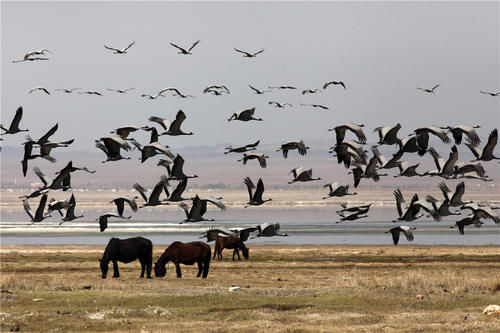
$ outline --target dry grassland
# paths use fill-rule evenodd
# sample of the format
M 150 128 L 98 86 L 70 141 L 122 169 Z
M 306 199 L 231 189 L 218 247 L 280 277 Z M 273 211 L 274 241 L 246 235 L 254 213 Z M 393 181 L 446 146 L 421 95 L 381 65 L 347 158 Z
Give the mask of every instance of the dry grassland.
M 176 279 L 174 265 L 167 266 L 167 278 L 139 279 L 140 267 L 138 262 L 120 265 L 120 279 L 101 279 L 98 260 L 104 250 L 104 246 L 1 246 L 1 331 L 79 331 L 210 332 L 319 332 L 498 332 L 500 319 L 481 315 L 482 311 L 488 304 L 500 304 L 500 247 L 352 246 L 252 246 L 249 261 L 231 261 L 228 249 L 223 261 L 212 261 L 207 280 L 195 278 L 197 267 L 182 265 L 183 279 Z M 155 246 L 154 260 L 158 258 L 166 246 Z M 240 291 L 228 291 L 231 286 L 240 286 Z M 416 295 L 423 295 L 422 301 Z

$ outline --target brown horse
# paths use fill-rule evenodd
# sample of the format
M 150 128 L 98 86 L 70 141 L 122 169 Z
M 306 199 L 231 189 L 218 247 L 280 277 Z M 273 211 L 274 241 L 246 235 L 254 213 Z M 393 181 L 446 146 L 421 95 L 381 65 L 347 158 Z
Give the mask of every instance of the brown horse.
M 167 248 L 154 265 L 155 277 L 164 277 L 166 274 L 166 265 L 170 260 L 175 264 L 176 268 L 177 277 L 182 278 L 180 264 L 193 265 L 196 261 L 199 269 L 197 277 L 201 277 L 206 278 L 208 274 L 211 256 L 211 249 L 208 244 L 201 242 L 189 242 L 191 243 L 174 242 Z
M 234 260 L 236 253 L 240 261 L 241 259 L 239 253 L 240 248 L 245 259 L 248 259 L 249 255 L 249 250 L 240 238 L 232 236 L 228 237 L 217 237 L 215 244 L 215 247 L 213 259 L 215 259 L 216 254 L 218 259 L 218 260 L 222 260 L 222 252 L 224 248 L 234 249 L 232 259 Z

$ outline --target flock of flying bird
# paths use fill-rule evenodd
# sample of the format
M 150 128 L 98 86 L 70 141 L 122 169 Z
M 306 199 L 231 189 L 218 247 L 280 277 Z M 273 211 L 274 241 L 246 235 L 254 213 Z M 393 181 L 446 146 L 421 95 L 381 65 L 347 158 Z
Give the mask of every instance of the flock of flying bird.
M 395 177 L 440 177 L 445 179 L 468 178 L 491 182 L 481 162 L 499 159 L 493 152 L 498 140 L 498 129 L 492 130 L 484 147 L 480 147 L 481 141 L 474 128 L 480 127 L 462 125 L 441 127 L 429 126 L 415 129 L 410 135 L 401 138 L 397 136 L 402 125 L 379 127 L 374 129 L 379 138 L 378 143 L 370 148 L 372 155 L 369 159 L 365 147 L 367 140 L 362 124 L 345 123 L 330 129 L 336 136 L 336 144 L 330 149 L 339 163 L 350 169 L 355 189 L 363 178 L 370 179 L 376 182 L 388 174 L 380 171 L 396 168 L 400 171 Z M 102 233 L 107 227 L 109 218 L 131 219 L 131 216 L 124 216 L 125 203 L 136 213 L 140 207 L 165 205 L 175 203 L 187 213 L 184 222 L 214 221 L 203 217 L 210 203 L 222 210 L 227 209 L 220 197 L 182 197 L 189 179 L 199 176 L 184 174 L 184 158 L 179 154 L 174 154 L 168 146 L 160 143 L 159 138 L 164 135 L 170 136 L 191 135 L 195 134 L 181 129 L 182 124 L 186 119 L 186 114 L 180 109 L 173 121 L 157 116 L 151 116 L 148 120 L 159 127 L 144 125 L 140 126 L 132 125 L 117 128 L 108 135 L 95 141 L 95 146 L 104 152 L 106 158 L 103 163 L 132 158 L 122 156 L 121 152 L 138 149 L 141 163 L 156 155 L 163 156 L 156 165 L 166 169 L 166 175 L 160 177 L 148 196 L 144 187 L 137 183 L 132 186 L 144 201 L 142 206 L 137 205 L 138 196 L 117 197 L 110 202 L 116 205 L 117 212 L 106 213 L 97 218 Z M 443 194 L 442 201 L 428 194 L 423 200 L 414 194 L 410 203 L 406 202 L 399 188 L 394 193 L 399 217 L 395 221 L 413 221 L 423 216 L 421 209 L 438 222 L 445 216 L 462 214 L 450 211 L 451 206 L 469 210 L 471 214 L 456 222 L 455 226 L 464 234 L 464 226 L 471 225 L 478 227 L 482 224 L 481 219 L 491 219 L 499 225 L 500 218 L 494 211 L 497 207 L 462 201 L 462 196 L 465 192 L 465 182 L 459 183 L 453 193 L 443 181 L 438 184 Z M 73 193 L 69 199 L 59 200 L 52 199 L 47 203 L 49 190 L 67 190 L 71 188 L 71 173 L 77 171 L 96 172 L 83 167 L 74 167 L 71 161 L 58 172 L 53 180 L 49 178 L 37 167 L 32 169 L 44 185 L 32 193 L 23 197 L 23 205 L 32 222 L 39 222 L 50 216 L 53 211 L 58 211 L 62 218 L 61 224 L 84 216 L 75 214 L 76 201 Z M 50 141 L 51 136 L 58 130 L 57 123 L 50 130 L 38 139 L 26 137 L 22 162 L 22 172 L 25 177 L 28 170 L 28 162 L 39 157 L 55 163 L 55 159 L 50 154 L 52 149 L 70 146 L 74 140 Z M 242 229 L 212 228 L 203 234 L 209 242 L 220 234 L 238 238 L 243 242 L 248 239 L 250 233 L 256 232 L 258 236 L 287 236 L 279 232 L 280 225 L 266 223 L 255 227 Z M 261 168 L 266 168 L 269 156 L 255 152 L 261 140 L 241 146 L 227 146 L 224 154 L 234 153 L 243 154 L 238 161 L 245 165 L 251 160 L 257 160 Z M 247 206 L 260 206 L 272 198 L 263 199 L 264 183 L 260 177 L 256 186 L 249 176 L 243 180 L 249 195 Z M 371 204 L 355 206 L 344 203 L 339 211 L 340 222 L 351 221 L 367 217 Z M 401 160 L 405 153 L 416 153 L 420 156 L 430 154 L 437 168 L 420 174 L 416 170 L 420 165 Z M 289 151 L 297 150 L 298 154 L 305 156 L 310 148 L 301 139 L 283 143 L 277 150 L 287 159 Z M 429 138 L 432 134 L 447 144 L 451 143 L 448 133 L 453 136 L 454 142 L 447 159 L 441 157 L 435 149 L 429 146 Z M 323 186 L 329 190 L 324 199 L 358 194 L 349 190 L 349 186 L 333 182 Z M 293 178 L 288 183 L 316 181 L 322 178 L 313 178 L 312 169 L 297 167 L 289 171 Z M 24 109 L 19 106 L 9 128 L 0 125 L 5 134 L 14 134 L 29 130 L 19 128 Z M 256 111 L 255 107 L 233 113 L 227 121 L 264 121 L 253 116 Z M 402 225 L 389 230 L 396 246 L 401 232 L 409 241 L 413 240 L 412 230 L 417 228 Z M 465 144 L 476 158 L 473 162 L 458 162 L 458 146 L 462 143 L 463 136 L 467 142 Z M 143 98 L 156 99 L 169 92 L 181 98 L 194 98 L 194 96 L 182 93 L 175 87 L 163 88 L 155 95 L 141 94 Z M 49 60 L 46 54 L 51 52 L 46 49 L 26 53 L 23 59 L 14 62 Z M 225 85 L 213 85 L 204 89 L 203 93 L 219 96 L 231 93 Z M 348 90 L 342 80 L 323 83 L 322 89 L 305 89 L 302 94 L 316 94 L 332 85 Z M 149 143 L 141 144 L 129 135 L 140 130 L 150 132 Z M 389 158 L 384 157 L 377 148 L 382 145 L 396 145 L 399 149 Z M 199 39 L 186 49 L 170 42 L 183 55 L 192 55 L 192 51 L 199 43 Z M 118 55 L 126 54 L 135 42 L 123 48 L 104 47 Z M 41 196 L 36 213 L 32 213 L 28 200 Z M 234 48 L 245 57 L 253 58 L 265 51 L 247 52 Z M 279 108 L 292 107 L 290 103 L 269 101 L 268 104 Z M 429 88 L 416 88 L 426 93 L 434 94 L 439 84 Z M 255 94 L 265 94 L 272 90 L 261 90 L 249 85 Z M 43 87 L 36 87 L 28 92 L 42 91 L 50 96 L 49 90 Z M 269 86 L 269 89 L 298 89 L 292 86 Z M 123 94 L 135 88 L 107 90 Z M 70 94 L 80 88 L 55 89 Z M 83 94 L 103 95 L 102 93 L 90 90 L 78 93 Z M 319 104 L 300 104 L 323 109 L 329 108 Z M 356 140 L 345 138 L 349 132 L 356 136 Z M 495 93 L 479 91 L 492 96 L 499 96 L 500 92 Z M 39 154 L 33 154 L 33 148 L 39 148 Z M 191 201 L 190 207 L 184 201 Z M 174 188 L 171 182 L 177 182 Z

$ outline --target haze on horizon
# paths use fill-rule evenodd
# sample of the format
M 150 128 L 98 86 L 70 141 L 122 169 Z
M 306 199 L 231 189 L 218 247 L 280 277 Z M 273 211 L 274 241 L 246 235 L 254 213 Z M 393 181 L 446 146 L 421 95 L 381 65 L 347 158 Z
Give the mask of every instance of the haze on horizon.
M 479 134 L 484 140 L 490 130 L 499 125 L 499 99 L 480 94 L 479 90 L 500 91 L 499 2 L 319 2 L 315 3 L 177 2 L 2 2 L 2 88 L 2 123 L 10 123 L 17 107 L 24 106 L 23 128 L 29 128 L 31 137 L 39 137 L 55 123 L 59 121 L 59 129 L 53 140 L 75 138 L 73 150 L 96 151 L 94 141 L 118 127 L 131 124 L 152 125 L 147 119 L 153 115 L 173 119 L 180 108 L 188 115 L 183 127 L 196 135 L 185 137 L 162 137 L 162 142 L 178 150 L 188 146 L 249 143 L 259 139 L 265 143 L 283 142 L 290 139 L 333 140 L 333 135 L 327 129 L 343 122 L 364 123 L 370 141 L 375 141 L 374 127 L 402 123 L 401 136 L 420 126 L 431 125 L 478 124 L 482 126 Z M 168 96 L 155 100 L 140 98 L 141 93 L 152 94 L 167 86 L 176 86 L 184 93 L 195 95 L 195 100 Z M 226 122 L 232 113 L 255 106 L 263 122 L 248 123 Z M 50 61 L 11 63 L 29 51 L 43 48 L 51 50 Z M 348 90 L 333 86 L 319 94 L 302 96 L 299 91 L 320 87 L 330 80 L 343 80 Z M 248 87 L 248 83 L 261 89 L 282 84 L 297 86 L 295 91 L 278 91 L 256 96 Z M 64 94 L 53 89 L 74 87 L 104 92 L 104 96 Z M 203 88 L 213 84 L 225 84 L 231 91 L 231 95 L 215 96 L 202 93 Z M 198 39 L 202 40 L 190 56 L 179 55 L 169 42 L 187 46 Z M 102 46 L 124 47 L 133 41 L 137 42 L 126 55 L 116 55 Z M 23 133 L 4 137 L 3 146 L 17 146 L 24 140 Z M 266 50 L 255 58 L 243 58 L 233 47 L 249 51 Z M 318 110 L 299 106 L 300 102 L 329 105 L 330 110 Z M 267 101 L 289 102 L 295 106 L 290 109 L 275 109 Z M 435 95 L 420 92 L 416 87 L 431 87 L 437 83 L 441 84 Z M 52 93 L 51 97 L 39 92 L 27 94 L 35 86 L 47 87 Z M 121 96 L 106 88 L 137 88 Z M 140 134 L 142 142 L 147 134 Z

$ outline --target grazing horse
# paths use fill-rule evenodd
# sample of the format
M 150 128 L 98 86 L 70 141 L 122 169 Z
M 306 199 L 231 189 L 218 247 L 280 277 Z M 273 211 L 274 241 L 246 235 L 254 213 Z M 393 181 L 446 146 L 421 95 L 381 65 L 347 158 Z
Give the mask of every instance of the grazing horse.
M 176 268 L 177 277 L 182 278 L 180 264 L 192 265 L 196 262 L 198 265 L 198 272 L 197 277 L 201 277 L 206 278 L 208 274 L 211 257 L 211 249 L 209 245 L 203 242 L 196 242 L 184 243 L 176 241 L 169 246 L 160 257 L 158 261 L 154 265 L 155 277 L 164 277 L 166 274 L 166 265 L 170 260 L 175 264 Z
M 213 258 L 214 260 L 216 255 L 218 260 L 222 260 L 222 252 L 224 248 L 234 249 L 232 259 L 235 260 L 235 254 L 237 254 L 239 260 L 241 260 L 239 253 L 240 248 L 245 259 L 248 259 L 249 255 L 249 250 L 240 238 L 232 236 L 228 237 L 217 237 L 215 244 L 215 248 Z
M 144 271 L 146 270 L 147 274 L 147 278 L 151 278 L 152 262 L 152 252 L 153 246 L 151 240 L 141 237 L 131 238 L 122 240 L 117 238 L 112 238 L 109 242 L 100 261 L 100 266 L 102 274 L 102 278 L 106 278 L 109 262 L 112 261 L 114 273 L 113 278 L 119 278 L 119 273 L 117 261 L 120 261 L 125 263 L 129 263 L 139 258 L 141 265 L 141 273 L 140 277 L 144 278 Z

